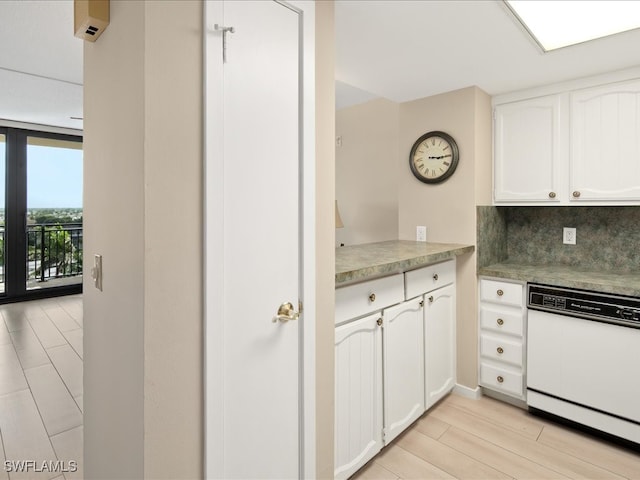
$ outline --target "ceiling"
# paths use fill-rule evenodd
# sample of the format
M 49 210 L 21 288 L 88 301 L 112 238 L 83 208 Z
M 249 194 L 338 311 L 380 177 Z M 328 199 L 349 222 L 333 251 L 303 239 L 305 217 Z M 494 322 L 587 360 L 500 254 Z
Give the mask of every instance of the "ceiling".
M 336 28 L 336 51 L 337 107 L 341 108 L 377 97 L 383 97 L 396 102 L 408 101 L 475 85 L 492 95 L 628 68 L 640 65 L 640 29 L 550 52 L 543 53 L 501 1 L 449 1 L 421 0 L 415 1 L 381 0 L 372 1 L 352 0 L 337 0 L 335 6 Z
M 73 0 L 0 0 L 0 119 L 78 129 L 82 129 L 82 122 L 69 117 L 82 117 L 83 41 L 73 36 Z
M 336 24 L 336 96 L 338 109 L 378 97 L 403 102 L 475 85 L 492 95 L 636 66 L 640 66 L 640 29 L 543 54 L 501 1 L 483 0 L 453 1 L 419 0 L 337 0 L 335 4 Z M 73 0 L 0 0 L 0 119 L 80 129 L 83 122 L 70 117 L 82 117 L 82 67 L 83 41 L 73 36 Z

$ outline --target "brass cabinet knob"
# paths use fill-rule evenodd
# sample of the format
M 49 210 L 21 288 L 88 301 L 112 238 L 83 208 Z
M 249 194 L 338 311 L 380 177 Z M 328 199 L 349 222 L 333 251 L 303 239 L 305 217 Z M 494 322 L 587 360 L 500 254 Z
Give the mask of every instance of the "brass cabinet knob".
M 421 307 L 424 307 L 424 302 L 422 299 L 419 303 L 420 308 Z
M 579 198 L 581 194 L 580 193 L 579 191 L 574 191 L 572 194 L 574 198 Z
M 549 192 L 549 198 L 554 199 L 552 198 L 556 198 L 556 193 L 554 192 Z
M 428 299 L 428 300 L 431 304 L 434 300 L 434 297 L 433 296 L 429 296 Z
M 504 378 L 501 376 L 497 376 L 497 381 L 498 383 L 502 383 L 504 382 Z
M 437 273 L 436 272 L 433 276 L 433 280 L 436 281 L 438 281 L 438 277 L 439 278 Z
M 377 323 L 378 326 L 381 326 L 383 324 L 383 320 L 382 318 L 378 318 L 376 323 Z
M 504 320 L 502 318 L 498 318 L 497 320 L 497 324 L 500 326 L 502 326 L 504 324 Z
M 497 347 L 497 353 L 499 354 L 503 354 L 504 352 L 503 348 L 501 347 Z
M 376 297 L 375 293 L 371 293 L 369 296 L 369 300 L 370 302 L 374 302 L 376 298 Z
M 497 291 L 497 295 L 501 297 L 502 295 L 503 297 L 504 293 L 502 289 L 498 289 Z

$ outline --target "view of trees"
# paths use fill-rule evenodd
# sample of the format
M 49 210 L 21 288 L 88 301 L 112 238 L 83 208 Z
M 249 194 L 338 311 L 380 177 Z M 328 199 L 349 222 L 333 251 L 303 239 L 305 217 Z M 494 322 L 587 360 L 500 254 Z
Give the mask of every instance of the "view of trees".
M 28 278 L 43 280 L 50 277 L 77 275 L 82 273 L 82 242 L 83 238 L 82 229 L 82 209 L 67 208 L 65 209 L 32 209 L 27 214 L 27 248 Z M 4 210 L 0 210 L 0 265 L 5 265 L 5 247 Z M 0 269 L 0 277 L 4 277 L 4 269 Z M 0 282 L 4 282 L 4 278 L 0 278 Z

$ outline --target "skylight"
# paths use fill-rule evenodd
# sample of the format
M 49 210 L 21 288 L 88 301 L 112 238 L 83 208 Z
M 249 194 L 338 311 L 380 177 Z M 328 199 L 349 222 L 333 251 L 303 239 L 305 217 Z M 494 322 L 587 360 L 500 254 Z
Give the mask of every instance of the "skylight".
M 633 29 L 640 28 L 640 1 L 625 0 L 621 1 L 613 0 L 596 1 L 562 0 L 551 1 L 529 0 L 504 0 L 508 6 L 544 51 L 548 51 L 619 33 Z

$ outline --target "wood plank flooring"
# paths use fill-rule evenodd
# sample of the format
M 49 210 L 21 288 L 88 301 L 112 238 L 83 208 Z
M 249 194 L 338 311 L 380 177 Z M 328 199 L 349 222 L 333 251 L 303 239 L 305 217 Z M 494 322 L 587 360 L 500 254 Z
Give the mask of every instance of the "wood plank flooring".
M 0 462 L 0 480 L 29 479 L 53 479 L 57 480 L 82 479 L 83 433 L 82 401 L 83 395 L 82 337 L 83 325 L 82 296 L 76 295 L 0 306 Z
M 474 400 L 451 394 L 430 410 L 351 478 L 356 480 L 375 479 L 383 480 L 412 479 L 583 479 L 640 479 L 640 452 L 607 441 L 599 437 L 531 415 L 527 411 L 487 397 Z

